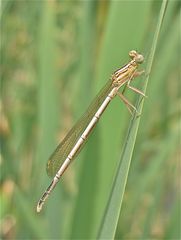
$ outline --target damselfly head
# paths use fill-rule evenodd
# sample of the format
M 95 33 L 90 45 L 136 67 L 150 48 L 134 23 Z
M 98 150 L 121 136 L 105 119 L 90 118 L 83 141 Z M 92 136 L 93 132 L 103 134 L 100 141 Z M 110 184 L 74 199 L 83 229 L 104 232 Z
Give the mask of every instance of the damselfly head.
M 138 51 L 133 50 L 129 52 L 129 57 L 130 55 L 131 59 L 135 60 L 136 63 L 141 64 L 144 60 L 144 59 L 143 55 L 142 55 L 138 53 L 136 52 Z

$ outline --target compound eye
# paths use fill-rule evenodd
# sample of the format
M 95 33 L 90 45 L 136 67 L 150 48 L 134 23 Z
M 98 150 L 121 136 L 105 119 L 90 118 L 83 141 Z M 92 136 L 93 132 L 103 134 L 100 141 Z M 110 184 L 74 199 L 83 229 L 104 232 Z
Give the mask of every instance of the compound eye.
M 139 54 L 135 57 L 135 61 L 140 64 L 141 63 L 145 60 L 144 59 L 143 55 Z
M 136 57 L 138 54 L 135 50 L 133 50 L 129 52 L 129 55 L 132 59 Z
M 135 60 L 136 63 L 141 64 L 144 60 L 144 59 L 143 55 L 139 54 L 137 51 L 133 50 L 129 52 L 129 54 L 130 58 Z

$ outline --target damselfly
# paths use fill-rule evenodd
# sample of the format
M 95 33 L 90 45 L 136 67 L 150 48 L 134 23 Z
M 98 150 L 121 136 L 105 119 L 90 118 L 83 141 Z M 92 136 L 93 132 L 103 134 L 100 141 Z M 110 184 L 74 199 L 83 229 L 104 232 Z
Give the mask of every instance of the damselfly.
M 53 153 L 50 157 L 47 164 L 47 172 L 49 176 L 54 176 L 53 180 L 44 193 L 39 201 L 37 205 L 37 212 L 40 212 L 44 203 L 54 188 L 69 165 L 72 161 L 77 155 L 79 153 L 91 132 L 97 123 L 102 114 L 112 99 L 117 95 L 118 95 L 125 104 L 130 112 L 137 111 L 136 107 L 127 100 L 123 94 L 125 92 L 119 92 L 119 89 L 124 86 L 145 97 L 145 94 L 136 88 L 131 86 L 130 87 L 130 82 L 136 77 L 142 74 L 145 71 L 137 71 L 139 64 L 143 63 L 144 57 L 140 54 L 133 50 L 128 53 L 132 61 L 127 64 L 113 73 L 111 78 L 102 89 L 93 101 L 85 113 L 68 133 L 63 140 L 57 147 Z

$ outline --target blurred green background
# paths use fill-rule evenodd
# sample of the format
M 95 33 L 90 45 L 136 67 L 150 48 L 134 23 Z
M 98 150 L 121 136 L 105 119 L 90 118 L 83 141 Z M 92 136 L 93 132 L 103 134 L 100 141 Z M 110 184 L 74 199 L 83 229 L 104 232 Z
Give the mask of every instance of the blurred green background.
M 1 8 L 1 96 L 0 109 L 1 113 L 0 132 L 1 136 L 0 215 L 0 234 L 2 239 L 95 239 L 97 235 L 111 188 L 131 117 L 123 103 L 116 97 L 107 109 L 85 147 L 75 161 L 66 172 L 40 214 L 36 214 L 36 205 L 39 198 L 50 182 L 46 172 L 46 161 L 56 146 L 84 111 L 98 91 L 108 80 L 114 71 L 129 61 L 128 52 L 133 49 L 137 50 L 145 56 L 145 65 L 149 54 L 162 1 L 53 1 L 15 1 L 2 1 Z M 180 84 L 179 80 L 180 62 L 179 19 L 180 1 L 170 1 L 167 7 L 161 31 L 147 90 L 148 97 L 145 101 L 130 170 L 116 234 L 116 239 L 180 239 L 180 232 L 179 228 L 181 211 L 180 204 L 180 151 L 179 146 L 180 128 Z M 144 76 L 134 81 L 134 86 L 142 89 Z M 133 92 L 127 91 L 126 95 L 134 104 L 137 96 Z

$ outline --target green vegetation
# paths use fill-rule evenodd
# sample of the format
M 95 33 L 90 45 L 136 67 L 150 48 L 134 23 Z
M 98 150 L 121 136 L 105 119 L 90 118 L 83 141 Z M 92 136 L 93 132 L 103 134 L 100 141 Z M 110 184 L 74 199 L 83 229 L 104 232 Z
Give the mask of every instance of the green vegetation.
M 179 79 L 179 1 L 133 1 L 3 1 L 1 5 L 1 96 L 0 109 L 1 113 L 0 132 L 1 136 L 0 215 L 0 234 L 2 239 L 95 239 L 99 237 L 121 239 L 164 239 L 175 240 L 180 238 L 180 215 L 179 136 L 180 138 L 179 119 L 180 112 Z M 46 163 L 50 155 L 62 138 L 86 109 L 91 100 L 106 82 L 114 70 L 122 66 L 129 61 L 128 52 L 133 49 L 137 50 L 145 56 L 145 64 L 140 67 L 146 70 L 146 74 L 132 82 L 137 88 L 146 90 L 147 98 L 143 101 L 133 92 L 126 90 L 126 95 L 132 103 L 136 103 L 142 112 L 139 118 L 132 117 L 118 97 L 112 101 L 81 153 L 71 165 L 48 200 L 40 214 L 36 214 L 36 205 L 39 198 L 51 180 L 46 173 Z

